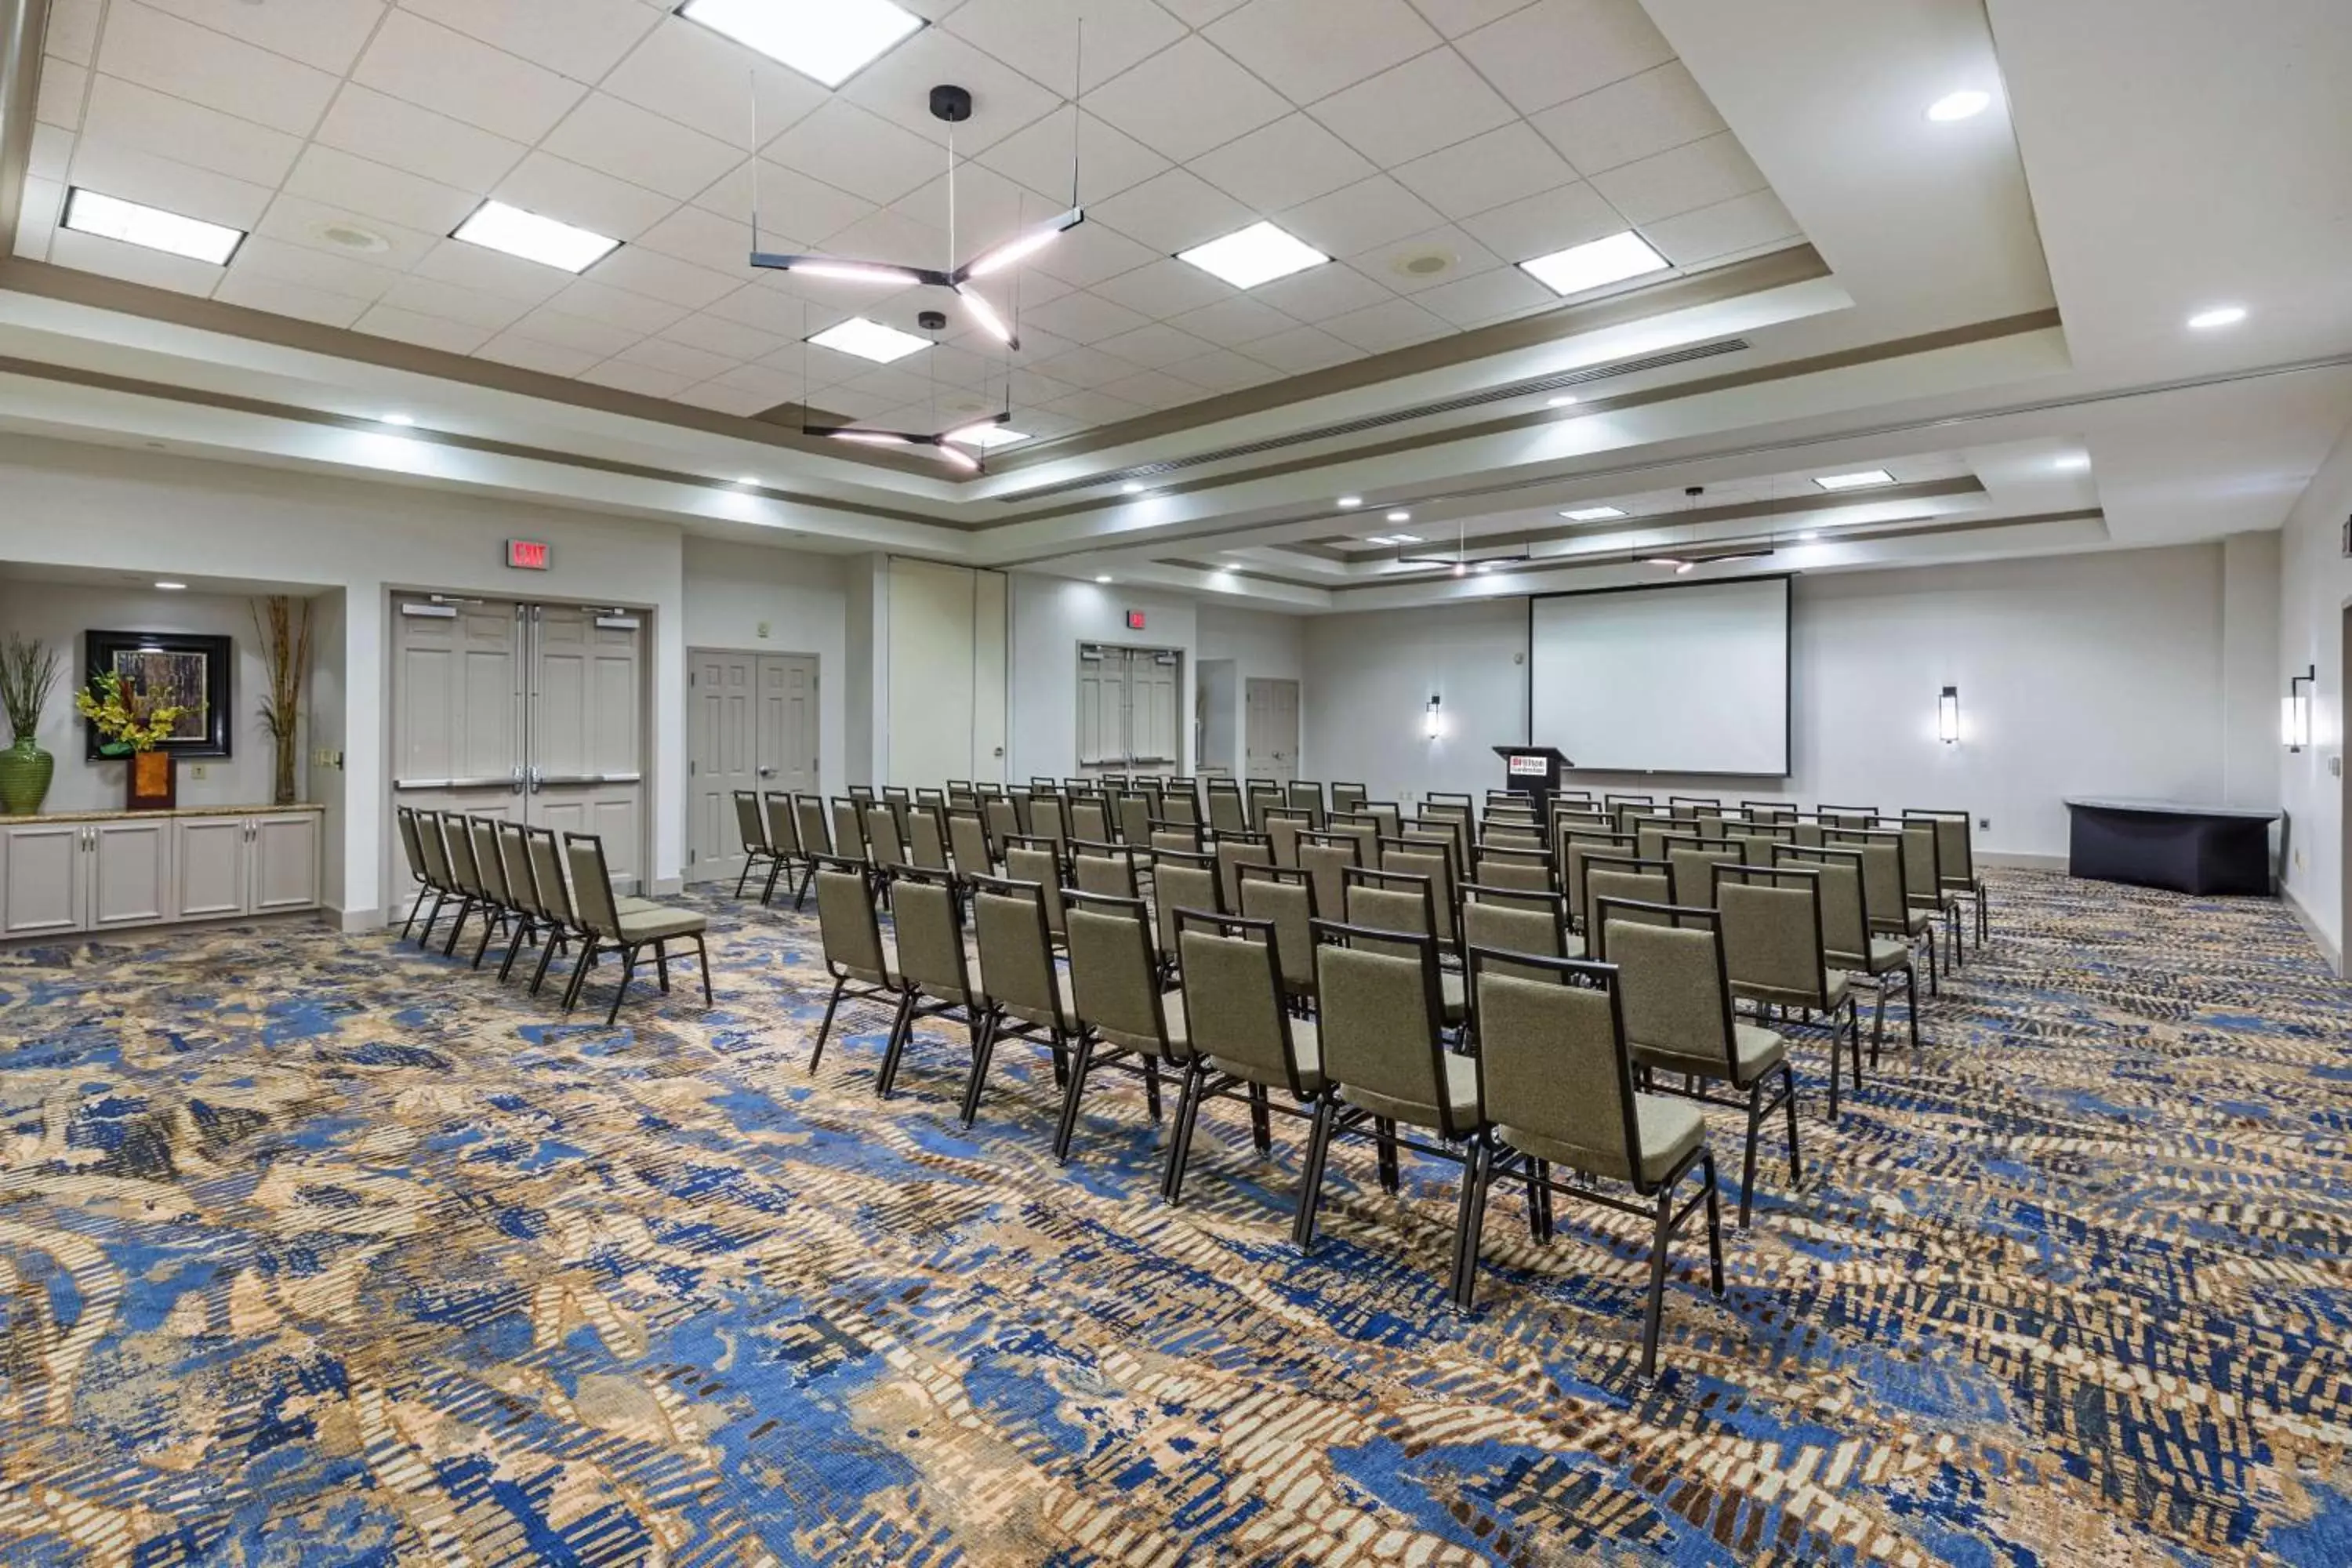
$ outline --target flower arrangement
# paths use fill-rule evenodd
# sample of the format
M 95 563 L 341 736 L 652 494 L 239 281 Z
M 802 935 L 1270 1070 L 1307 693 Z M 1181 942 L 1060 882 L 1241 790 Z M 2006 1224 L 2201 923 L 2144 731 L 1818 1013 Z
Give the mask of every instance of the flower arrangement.
M 171 736 L 178 721 L 186 713 L 186 708 L 163 702 L 126 688 L 119 673 L 109 671 L 95 677 L 88 689 L 76 693 L 76 710 L 93 725 L 101 738 L 100 752 L 109 757 L 152 752 Z
M 0 652 L 0 707 L 5 707 L 14 741 L 29 743 L 35 736 L 41 713 L 59 673 L 59 656 L 38 638 L 28 639 L 11 632 Z

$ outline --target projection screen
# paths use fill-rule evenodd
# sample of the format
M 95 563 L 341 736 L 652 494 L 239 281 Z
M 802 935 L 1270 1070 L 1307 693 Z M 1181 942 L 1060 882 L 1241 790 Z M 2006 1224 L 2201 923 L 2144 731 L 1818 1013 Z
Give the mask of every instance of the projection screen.
M 1790 772 L 1790 578 L 1777 577 L 1714 584 L 1638 588 L 1534 597 L 1530 602 L 1528 743 L 1558 747 L 1581 771 L 1784 775 Z

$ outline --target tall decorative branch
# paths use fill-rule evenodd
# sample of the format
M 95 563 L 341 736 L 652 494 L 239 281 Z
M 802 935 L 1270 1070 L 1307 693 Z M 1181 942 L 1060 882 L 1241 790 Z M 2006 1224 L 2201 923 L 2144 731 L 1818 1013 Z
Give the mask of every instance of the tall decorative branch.
M 295 779 L 296 745 L 302 710 L 302 696 L 311 652 L 312 605 L 307 597 L 299 601 L 282 594 L 254 601 L 251 609 L 269 675 L 269 689 L 260 708 L 261 723 L 275 743 L 274 805 L 294 805 L 297 793 Z

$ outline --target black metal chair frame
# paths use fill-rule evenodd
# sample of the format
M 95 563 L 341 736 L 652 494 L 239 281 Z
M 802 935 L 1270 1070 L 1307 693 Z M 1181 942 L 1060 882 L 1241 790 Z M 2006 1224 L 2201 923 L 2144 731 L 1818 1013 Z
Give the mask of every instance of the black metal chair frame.
M 983 953 L 982 987 L 973 991 L 982 1006 L 982 1026 L 961 1109 L 961 1124 L 969 1129 L 976 1120 L 988 1070 L 998 1040 L 1010 1037 L 1048 1047 L 1053 1055 L 1056 1088 L 1066 1089 L 1070 1072 L 1070 1052 L 1078 1033 L 1063 1019 L 1057 987 L 1054 1011 L 1057 1022 L 1052 1026 L 1034 1025 L 1012 1017 L 985 988 L 985 959 Z M 1039 941 L 1047 957 L 1050 977 L 1054 973 L 1054 947 L 1041 884 L 992 877 L 975 877 L 965 879 L 973 898 L 983 892 L 1029 900 L 1033 904 Z
M 1273 1099 L 1265 1086 L 1213 1069 L 1196 1043 L 1181 1084 L 1175 1121 L 1171 1131 L 1161 1188 L 1162 1200 L 1171 1206 L 1180 1205 L 1192 1137 L 1201 1106 L 1212 1100 L 1243 1097 L 1249 1107 L 1253 1145 L 1261 1157 L 1272 1156 L 1271 1114 L 1276 1112 L 1307 1122 L 1313 1121 L 1315 1101 L 1297 1076 L 1296 1050 L 1286 1051 L 1285 1068 L 1296 1105 L 1286 1105 Z M 1206 927 L 1217 936 L 1250 938 L 1252 932 L 1265 947 L 1276 1015 L 1287 1035 L 1291 1015 L 1282 990 L 1274 921 L 1181 908 L 1174 913 L 1179 942 L 1186 929 Z
M 1837 1044 L 1842 1034 L 1851 1035 L 1853 1081 L 1857 1091 L 1864 1086 L 1864 1073 L 1859 1012 L 1850 982 L 1843 1003 L 1828 1012 L 1826 1022 L 1816 1022 L 1814 1008 L 1800 1008 L 1793 1016 L 1766 1011 L 1770 1004 L 1750 1002 L 1759 1023 L 1829 1030 L 1828 1119 L 1834 1123 L 1840 1116 L 1840 1061 Z M 1717 910 L 1721 909 L 1721 885 L 1727 879 L 1784 888 L 1792 877 L 1805 881 L 1811 890 L 1814 926 L 1814 951 L 1821 955 L 1825 974 L 1827 948 L 1822 934 L 1819 873 L 1785 866 L 1765 867 L 1717 864 L 1713 879 Z

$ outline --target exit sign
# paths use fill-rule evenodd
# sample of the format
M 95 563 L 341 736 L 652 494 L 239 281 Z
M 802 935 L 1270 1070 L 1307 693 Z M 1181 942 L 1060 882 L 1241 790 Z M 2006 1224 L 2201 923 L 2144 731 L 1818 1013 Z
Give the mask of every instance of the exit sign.
M 547 542 L 516 539 L 507 541 L 507 563 L 510 568 L 538 571 L 550 570 L 551 559 L 551 546 Z
M 1142 631 L 1146 629 L 1146 613 L 1139 610 L 1128 610 L 1127 615 L 1127 627 L 1132 631 Z

